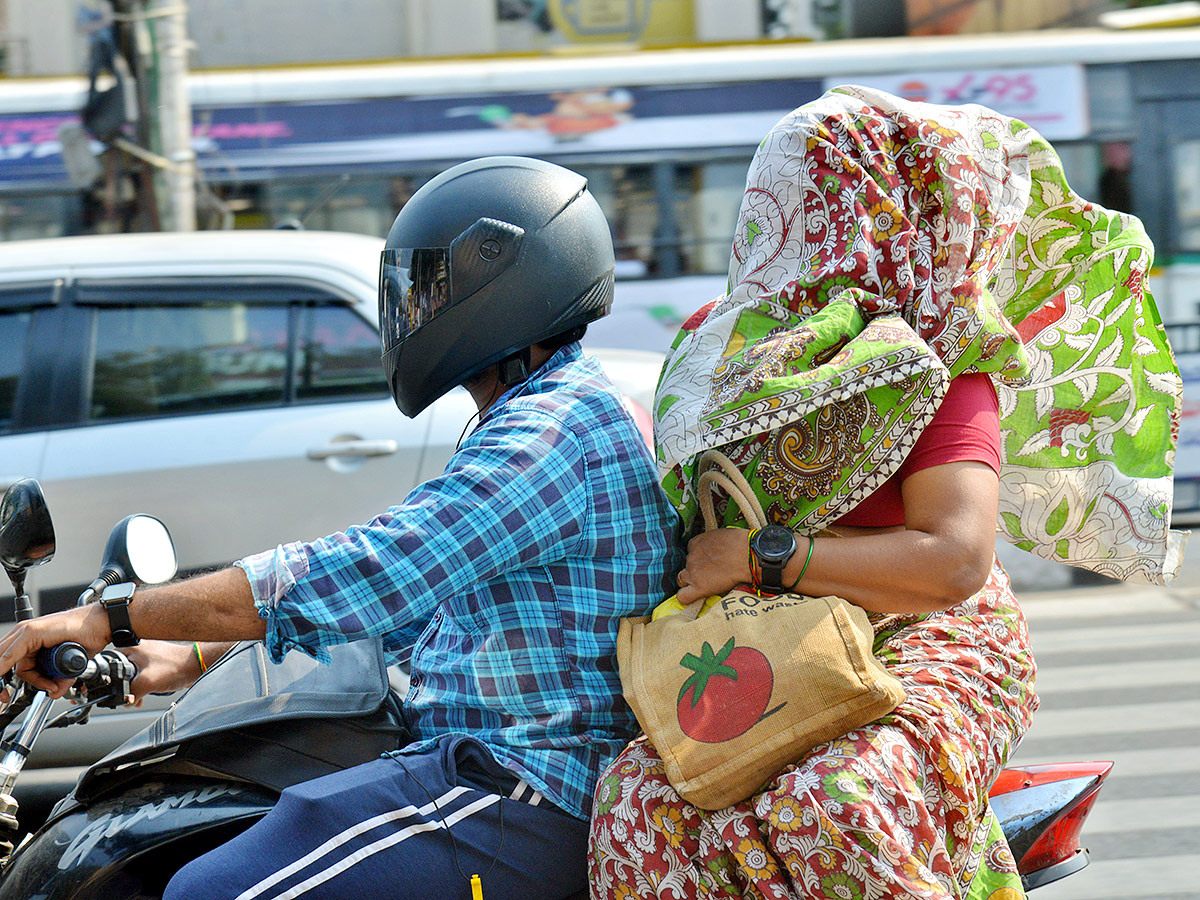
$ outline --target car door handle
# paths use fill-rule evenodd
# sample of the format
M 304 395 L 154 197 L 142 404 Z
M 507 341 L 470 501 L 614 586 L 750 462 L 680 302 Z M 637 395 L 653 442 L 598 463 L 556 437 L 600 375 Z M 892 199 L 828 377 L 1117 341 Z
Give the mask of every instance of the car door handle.
M 314 460 L 323 460 L 333 457 L 375 457 L 395 454 L 399 448 L 398 442 L 390 439 L 378 440 L 356 440 L 333 442 L 321 447 L 310 448 L 307 452 L 308 458 Z

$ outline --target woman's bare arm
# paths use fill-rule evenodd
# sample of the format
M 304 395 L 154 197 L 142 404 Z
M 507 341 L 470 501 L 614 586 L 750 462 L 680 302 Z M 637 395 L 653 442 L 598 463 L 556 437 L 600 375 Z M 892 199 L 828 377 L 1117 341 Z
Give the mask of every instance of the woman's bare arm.
M 902 529 L 845 529 L 840 537 L 816 537 L 811 560 L 797 590 L 815 597 L 832 593 L 871 611 L 911 614 L 943 609 L 969 598 L 985 584 L 993 559 L 998 500 L 998 477 L 992 468 L 979 462 L 953 462 L 920 470 L 903 481 L 902 492 L 906 523 Z M 679 599 L 686 604 L 749 581 L 748 532 L 743 529 L 722 529 L 695 537 L 689 544 L 686 566 L 681 573 Z M 808 538 L 798 538 L 798 549 L 784 570 L 783 583 L 790 586 L 800 574 L 808 554 Z

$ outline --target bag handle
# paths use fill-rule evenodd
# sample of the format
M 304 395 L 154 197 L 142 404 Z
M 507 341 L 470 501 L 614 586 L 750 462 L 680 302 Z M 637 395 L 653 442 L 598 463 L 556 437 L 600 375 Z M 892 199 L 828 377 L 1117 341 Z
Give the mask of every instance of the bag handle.
M 740 510 L 752 529 L 765 527 L 767 518 L 758 498 L 743 475 L 727 456 L 715 449 L 709 449 L 702 454 L 698 468 L 700 474 L 697 484 L 699 504 L 707 532 L 719 528 L 716 519 L 712 490 L 715 485 L 723 488 Z

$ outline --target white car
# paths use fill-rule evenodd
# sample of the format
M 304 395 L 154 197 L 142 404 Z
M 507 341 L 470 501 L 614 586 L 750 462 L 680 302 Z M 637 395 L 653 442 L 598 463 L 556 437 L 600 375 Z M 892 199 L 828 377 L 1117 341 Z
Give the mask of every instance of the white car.
M 109 530 L 120 517 L 137 512 L 156 515 L 172 530 L 183 572 L 213 568 L 286 541 L 316 538 L 367 519 L 403 498 L 414 485 L 442 471 L 475 407 L 464 390 L 454 390 L 412 421 L 396 410 L 383 378 L 376 324 L 376 283 L 382 240 L 357 235 L 280 230 L 121 235 L 0 243 L 0 491 L 19 476 L 35 476 L 43 486 L 57 534 L 57 555 L 50 564 L 30 570 L 27 586 L 39 613 L 70 607 L 96 572 Z M 151 712 L 97 716 L 87 728 L 47 732 L 31 766 L 76 765 L 91 761 L 127 737 Z M 645 435 L 661 353 L 590 349 L 613 377 Z M 0 596 L 0 621 L 12 619 L 12 601 Z

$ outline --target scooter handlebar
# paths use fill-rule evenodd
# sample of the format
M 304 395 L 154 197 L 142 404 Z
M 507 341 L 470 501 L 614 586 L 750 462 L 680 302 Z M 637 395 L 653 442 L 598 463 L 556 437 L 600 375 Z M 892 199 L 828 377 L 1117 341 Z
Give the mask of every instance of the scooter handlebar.
M 36 665 L 39 672 L 47 677 L 57 680 L 74 680 L 84 673 L 90 659 L 83 646 L 75 642 L 65 642 L 52 647 L 46 647 L 38 652 Z

